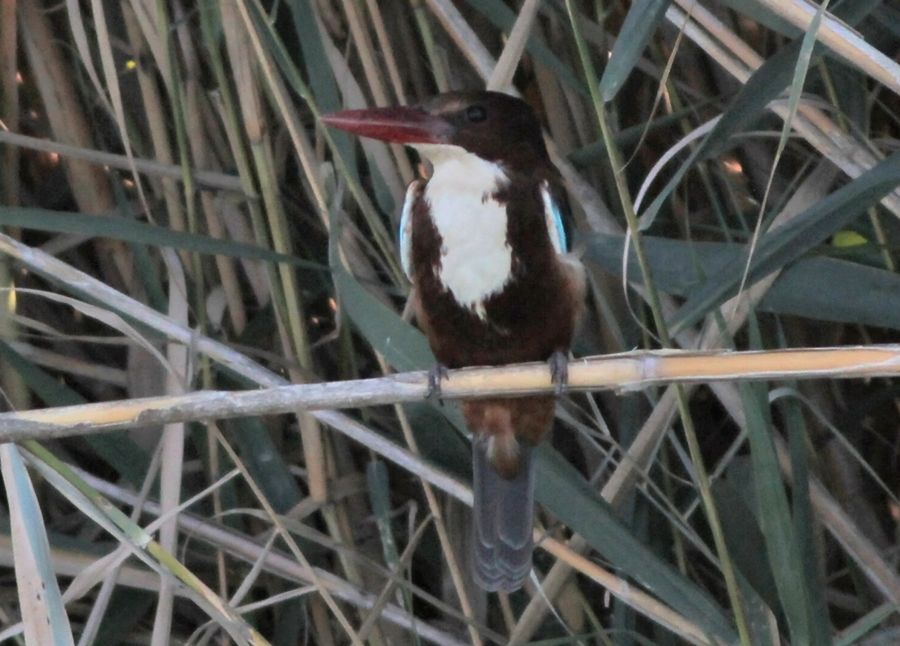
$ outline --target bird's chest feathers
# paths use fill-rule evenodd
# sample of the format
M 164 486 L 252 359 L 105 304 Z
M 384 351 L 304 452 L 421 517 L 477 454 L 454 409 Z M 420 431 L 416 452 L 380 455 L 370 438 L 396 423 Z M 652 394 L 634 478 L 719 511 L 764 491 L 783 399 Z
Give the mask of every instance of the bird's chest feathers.
M 485 318 L 484 302 L 488 297 L 501 291 L 510 280 L 513 263 L 513 253 L 508 240 L 507 207 L 493 196 L 508 180 L 499 166 L 466 153 L 435 163 L 435 172 L 425 188 L 424 197 L 428 203 L 430 217 L 440 237 L 440 258 L 435 264 L 435 271 L 440 282 L 459 304 L 475 311 L 480 317 Z

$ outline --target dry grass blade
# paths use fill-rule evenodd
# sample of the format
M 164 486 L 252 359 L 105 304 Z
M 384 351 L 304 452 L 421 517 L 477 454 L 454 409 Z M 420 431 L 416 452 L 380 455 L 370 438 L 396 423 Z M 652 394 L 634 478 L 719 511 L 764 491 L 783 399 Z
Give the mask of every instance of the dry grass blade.
M 50 551 L 41 516 L 41 512 L 36 495 L 17 446 L 8 443 L 0 445 L 0 460 L 10 516 L 10 526 L 19 602 L 27 642 L 37 644 L 74 644 L 72 634 L 50 559 Z
M 92 147 L 92 138 L 86 117 L 77 102 L 71 75 L 68 71 L 53 40 L 47 20 L 37 3 L 22 3 L 20 18 L 22 22 L 25 48 L 34 74 L 41 90 L 46 111 L 57 139 L 63 143 L 83 148 Z M 113 202 L 106 179 L 96 168 L 82 162 L 66 161 L 65 165 L 70 175 L 75 198 L 82 210 L 92 213 L 101 213 L 109 210 Z

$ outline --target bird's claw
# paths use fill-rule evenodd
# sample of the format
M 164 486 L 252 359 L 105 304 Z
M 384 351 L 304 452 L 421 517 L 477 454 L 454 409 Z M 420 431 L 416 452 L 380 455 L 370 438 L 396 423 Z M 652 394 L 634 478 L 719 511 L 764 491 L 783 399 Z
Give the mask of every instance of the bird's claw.
M 436 398 L 441 405 L 443 405 L 443 401 L 441 397 L 441 380 L 449 380 L 449 372 L 447 367 L 437 362 L 428 372 L 428 389 L 426 395 L 426 399 L 431 400 Z
M 555 351 L 548 360 L 552 383 L 554 384 L 554 391 L 556 396 L 562 395 L 568 384 L 568 354 L 561 351 Z

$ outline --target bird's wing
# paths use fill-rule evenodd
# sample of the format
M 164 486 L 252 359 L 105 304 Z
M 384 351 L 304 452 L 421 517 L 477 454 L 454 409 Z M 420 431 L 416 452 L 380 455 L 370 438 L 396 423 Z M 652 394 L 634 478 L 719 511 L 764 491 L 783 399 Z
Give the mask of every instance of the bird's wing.
M 399 242 L 402 268 L 409 279 L 412 280 L 412 234 L 413 208 L 415 201 L 419 196 L 424 181 L 417 179 L 410 182 L 407 188 L 401 215 L 399 230 Z
M 557 201 L 553 195 L 548 181 L 545 180 L 541 185 L 541 192 L 544 209 L 545 222 L 552 245 L 558 254 L 564 254 L 568 252 L 568 248 L 565 230 L 563 223 L 562 214 Z

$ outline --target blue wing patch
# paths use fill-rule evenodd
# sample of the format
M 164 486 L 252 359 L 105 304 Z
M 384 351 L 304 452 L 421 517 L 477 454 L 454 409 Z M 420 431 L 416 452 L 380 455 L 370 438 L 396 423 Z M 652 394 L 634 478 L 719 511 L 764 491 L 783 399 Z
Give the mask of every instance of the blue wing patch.
M 412 216 L 413 205 L 419 191 L 421 184 L 421 180 L 414 180 L 408 185 L 401 214 L 399 230 L 400 260 L 403 270 L 407 277 L 412 281 Z
M 564 254 L 568 252 L 567 240 L 562 218 L 562 214 L 550 192 L 548 183 L 544 181 L 541 187 L 541 192 L 544 208 L 545 222 L 552 245 L 558 254 Z

